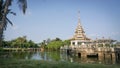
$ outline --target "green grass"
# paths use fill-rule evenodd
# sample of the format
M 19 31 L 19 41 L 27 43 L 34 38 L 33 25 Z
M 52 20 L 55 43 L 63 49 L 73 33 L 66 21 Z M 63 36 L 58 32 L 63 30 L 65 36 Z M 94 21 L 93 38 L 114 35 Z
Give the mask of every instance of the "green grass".
M 10 59 L 0 59 L 0 68 L 119 68 L 120 66 L 120 65 L 111 65 L 97 64 L 92 64 L 78 63 L 63 62 L 57 62 L 49 61 L 35 60 L 24 60 L 20 59 L 22 60 Z

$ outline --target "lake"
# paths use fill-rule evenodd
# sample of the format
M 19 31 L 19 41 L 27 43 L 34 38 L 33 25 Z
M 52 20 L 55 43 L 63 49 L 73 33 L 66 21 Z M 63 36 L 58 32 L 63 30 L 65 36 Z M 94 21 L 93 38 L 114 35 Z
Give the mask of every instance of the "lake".
M 84 58 L 86 57 L 80 57 L 68 55 L 66 53 L 62 52 L 58 52 L 54 51 L 50 52 L 43 52 L 37 51 L 35 52 L 0 52 L 0 59 L 6 58 L 9 59 L 23 59 L 28 60 L 26 59 L 31 60 L 38 60 L 53 61 L 61 61 L 70 62 L 74 63 L 72 62 L 81 63 L 85 63 L 100 64 L 120 64 L 120 60 L 118 60 L 114 59 L 116 58 L 112 59 L 108 57 L 103 59 L 99 59 L 98 57 L 90 57 Z

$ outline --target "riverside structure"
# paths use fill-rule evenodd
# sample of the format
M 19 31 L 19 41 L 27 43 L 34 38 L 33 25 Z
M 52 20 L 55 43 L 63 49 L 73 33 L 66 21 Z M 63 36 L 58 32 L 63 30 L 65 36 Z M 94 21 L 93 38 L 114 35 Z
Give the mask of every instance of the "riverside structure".
M 109 38 L 107 39 L 103 37 L 102 39 L 97 39 L 96 37 L 96 40 L 93 40 L 89 38 L 85 35 L 85 30 L 84 32 L 83 28 L 81 24 L 80 17 L 80 12 L 78 12 L 78 23 L 77 27 L 73 36 L 70 40 L 71 40 L 71 42 L 70 46 L 64 45 L 66 46 L 61 47 L 60 50 L 63 51 L 67 52 L 69 54 L 77 56 L 82 57 L 94 56 L 99 57 L 100 60 L 102 56 L 104 60 L 105 57 L 111 57 L 109 58 L 114 59 L 113 61 L 114 61 L 116 60 L 113 58 L 120 59 L 120 48 L 118 47 L 113 46 L 113 43 L 117 40 L 113 40 Z

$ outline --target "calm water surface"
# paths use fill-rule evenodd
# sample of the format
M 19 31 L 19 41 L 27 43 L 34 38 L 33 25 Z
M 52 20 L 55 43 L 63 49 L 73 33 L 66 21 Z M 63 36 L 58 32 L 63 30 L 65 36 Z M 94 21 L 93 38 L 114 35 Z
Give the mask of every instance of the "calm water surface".
M 26 59 L 31 60 L 38 60 L 53 61 L 63 61 L 70 62 L 85 63 L 91 63 L 104 64 L 120 64 L 119 61 L 120 63 L 120 60 L 118 60 L 114 59 L 116 58 L 112 59 L 108 57 L 106 58 L 100 57 L 102 58 L 94 57 L 87 57 L 89 58 L 81 57 L 82 58 L 79 57 L 67 55 L 66 53 L 56 52 L 0 52 L 0 59 L 4 58 L 13 59 L 24 59 L 28 60 Z

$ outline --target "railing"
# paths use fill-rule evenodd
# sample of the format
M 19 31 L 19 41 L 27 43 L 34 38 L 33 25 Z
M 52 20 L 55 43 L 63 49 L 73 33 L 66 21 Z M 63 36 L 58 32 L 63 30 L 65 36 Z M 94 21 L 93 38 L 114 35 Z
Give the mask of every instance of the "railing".
M 62 47 L 62 49 L 67 50 L 67 49 L 71 49 L 73 51 L 81 52 L 85 52 L 89 53 L 89 52 L 93 53 L 98 52 L 120 52 L 120 48 L 110 47 L 94 47 L 80 46 L 66 46 Z

